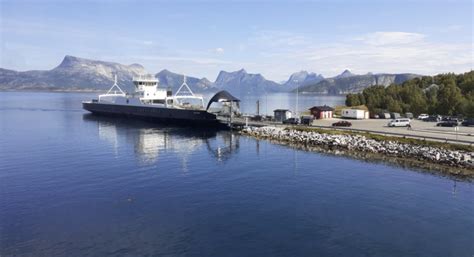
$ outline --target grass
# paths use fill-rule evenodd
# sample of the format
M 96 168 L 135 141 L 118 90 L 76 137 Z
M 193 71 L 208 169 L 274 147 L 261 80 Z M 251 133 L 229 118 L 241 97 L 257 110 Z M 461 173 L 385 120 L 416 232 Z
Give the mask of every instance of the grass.
M 361 135 L 367 138 L 372 139 L 378 141 L 392 141 L 400 143 L 416 145 L 434 147 L 450 150 L 463 151 L 474 152 L 474 147 L 469 145 L 457 144 L 441 142 L 424 140 L 412 138 L 400 137 L 392 136 L 388 136 L 366 132 L 359 132 L 339 130 L 324 129 L 320 128 L 306 127 L 299 127 L 294 126 L 286 128 L 289 129 L 300 131 L 315 132 L 323 134 L 340 135 Z

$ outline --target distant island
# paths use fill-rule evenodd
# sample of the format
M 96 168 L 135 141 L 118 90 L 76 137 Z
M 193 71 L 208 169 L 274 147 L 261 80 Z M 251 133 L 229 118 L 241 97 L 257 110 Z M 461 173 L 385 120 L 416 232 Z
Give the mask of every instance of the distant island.
M 247 95 L 280 92 L 295 92 L 297 87 L 299 93 L 312 93 L 326 95 L 337 95 L 362 92 L 365 88 L 375 85 L 387 86 L 394 83 L 402 83 L 407 80 L 422 76 L 415 74 L 374 74 L 356 75 L 347 70 L 332 78 L 325 78 L 320 74 L 304 71 L 296 72 L 291 75 L 287 81 L 278 83 L 267 79 L 260 74 L 251 74 L 242 69 L 234 72 L 220 71 L 216 81 L 212 82 L 205 78 L 198 78 L 187 75 L 187 83 L 194 92 L 214 92 L 224 89 L 236 95 Z M 114 74 L 118 76 L 119 84 L 127 91 L 132 91 L 132 77 L 147 72 L 141 64 L 133 64 L 127 65 L 111 62 L 81 58 L 67 55 L 58 66 L 50 70 L 35 70 L 22 72 L 0 68 L 0 91 L 19 91 L 23 90 L 46 91 L 105 91 L 112 85 Z M 177 74 L 165 69 L 155 74 L 159 80 L 162 87 L 169 87 L 175 91 L 182 84 L 183 74 Z

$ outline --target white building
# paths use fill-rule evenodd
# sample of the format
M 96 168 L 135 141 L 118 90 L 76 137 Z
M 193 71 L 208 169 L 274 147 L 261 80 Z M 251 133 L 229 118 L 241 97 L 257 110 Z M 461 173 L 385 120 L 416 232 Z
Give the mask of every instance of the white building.
M 290 110 L 284 109 L 278 109 L 274 110 L 274 117 L 275 121 L 279 121 L 281 122 L 292 117 L 292 112 Z
M 358 119 L 369 119 L 369 112 L 365 110 L 357 109 L 342 109 L 341 113 L 341 117 L 343 118 Z

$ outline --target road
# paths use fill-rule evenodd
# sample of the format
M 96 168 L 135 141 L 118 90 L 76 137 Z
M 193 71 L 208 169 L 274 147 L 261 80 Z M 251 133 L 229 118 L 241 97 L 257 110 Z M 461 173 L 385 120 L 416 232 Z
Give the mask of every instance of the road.
M 438 139 L 441 141 L 448 139 L 449 140 L 460 140 L 467 141 L 474 145 L 474 127 L 459 126 L 458 132 L 456 133 L 453 127 L 437 127 L 435 122 L 425 122 L 417 120 L 412 120 L 411 123 L 412 128 L 410 131 L 405 127 L 388 127 L 387 123 L 391 120 L 387 119 L 369 119 L 367 120 L 349 120 L 352 124 L 351 128 L 370 131 L 376 131 L 379 133 L 398 133 L 410 136 L 433 137 Z M 343 119 L 333 118 L 331 119 L 315 120 L 312 126 L 331 126 L 335 122 L 342 120 Z

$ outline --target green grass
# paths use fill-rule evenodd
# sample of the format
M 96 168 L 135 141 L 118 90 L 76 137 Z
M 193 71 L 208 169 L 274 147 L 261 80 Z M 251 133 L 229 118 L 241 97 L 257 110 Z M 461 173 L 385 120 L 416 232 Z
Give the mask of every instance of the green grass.
M 474 147 L 469 145 L 457 144 L 442 142 L 424 140 L 412 138 L 401 137 L 380 135 L 381 134 L 374 134 L 367 132 L 359 132 L 339 130 L 326 129 L 309 127 L 298 127 L 294 126 L 286 128 L 288 130 L 290 129 L 300 131 L 315 132 L 323 134 L 340 135 L 361 135 L 367 138 L 372 139 L 378 141 L 391 141 L 408 144 L 435 147 L 444 149 L 451 150 L 474 152 Z

